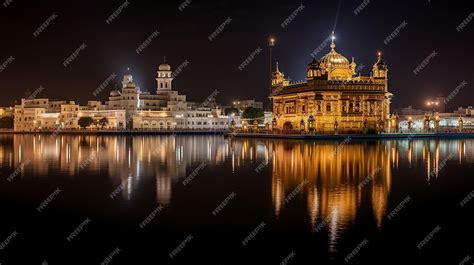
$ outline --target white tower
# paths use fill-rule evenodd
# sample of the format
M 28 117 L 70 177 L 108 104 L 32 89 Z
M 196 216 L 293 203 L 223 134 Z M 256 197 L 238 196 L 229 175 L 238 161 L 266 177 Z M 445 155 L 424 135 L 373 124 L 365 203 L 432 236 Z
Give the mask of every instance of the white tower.
M 157 71 L 157 75 L 158 75 L 156 79 L 157 81 L 157 92 L 164 91 L 170 91 L 172 88 L 172 80 L 173 80 L 171 68 L 169 64 L 166 64 L 165 60 L 164 58 L 164 62 L 159 67 L 159 71 Z

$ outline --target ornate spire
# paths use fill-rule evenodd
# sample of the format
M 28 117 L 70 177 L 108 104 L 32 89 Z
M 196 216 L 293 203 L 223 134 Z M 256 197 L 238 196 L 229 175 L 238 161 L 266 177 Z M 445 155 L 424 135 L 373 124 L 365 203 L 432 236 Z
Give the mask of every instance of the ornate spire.
M 331 44 L 330 46 L 332 50 L 334 50 L 336 46 L 335 45 L 335 32 L 333 31 L 331 35 Z
M 378 62 L 381 62 L 381 58 L 382 54 L 381 52 L 378 52 Z
M 276 62 L 276 72 L 279 72 L 279 62 Z
M 164 56 L 163 59 L 163 64 L 166 64 L 166 56 Z

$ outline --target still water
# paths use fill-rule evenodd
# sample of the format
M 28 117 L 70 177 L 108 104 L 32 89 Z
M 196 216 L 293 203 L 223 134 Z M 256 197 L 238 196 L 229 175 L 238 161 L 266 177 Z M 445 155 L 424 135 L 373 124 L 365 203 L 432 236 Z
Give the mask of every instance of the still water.
M 474 188 L 474 140 L 336 141 L 317 141 L 250 139 L 232 139 L 219 136 L 89 136 L 0 135 L 0 264 L 104 264 L 410 264 L 415 261 L 425 265 L 436 260 L 440 264 L 457 264 L 469 255 L 473 256 L 473 201 L 465 200 Z

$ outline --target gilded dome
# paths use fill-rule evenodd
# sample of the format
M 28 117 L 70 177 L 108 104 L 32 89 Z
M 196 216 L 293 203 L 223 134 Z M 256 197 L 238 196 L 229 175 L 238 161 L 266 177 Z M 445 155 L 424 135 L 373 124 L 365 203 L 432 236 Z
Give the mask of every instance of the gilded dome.
M 349 68 L 350 66 L 349 60 L 342 55 L 336 52 L 334 48 L 332 48 L 331 51 L 320 59 L 319 62 L 321 68 L 330 68 L 328 69 L 335 68 Z
M 338 53 L 335 51 L 335 47 L 336 47 L 334 42 L 335 36 L 334 38 L 334 33 L 333 31 L 332 38 L 332 42 L 330 46 L 331 47 L 331 51 L 320 59 L 319 62 L 320 67 L 324 69 L 335 69 L 337 68 L 348 69 L 350 68 L 350 64 L 349 60 L 342 55 Z

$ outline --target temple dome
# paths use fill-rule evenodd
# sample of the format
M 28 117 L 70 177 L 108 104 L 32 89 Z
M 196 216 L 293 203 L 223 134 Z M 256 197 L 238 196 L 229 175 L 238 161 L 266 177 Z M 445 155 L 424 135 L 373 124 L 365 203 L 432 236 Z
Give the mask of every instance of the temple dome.
M 331 37 L 332 41 L 331 46 L 330 44 L 331 49 L 329 53 L 324 56 L 319 60 L 319 64 L 322 69 L 350 69 L 350 63 L 348 59 L 342 55 L 336 52 L 335 48 L 336 46 L 334 41 L 335 39 L 334 32 L 333 32 Z
M 319 61 L 321 68 L 349 68 L 350 64 L 348 59 L 342 55 L 336 52 L 334 48 L 332 48 L 330 52 L 321 58 Z
M 120 96 L 121 95 L 120 90 L 119 92 L 116 88 L 114 91 L 113 89 L 110 93 L 110 96 L 113 97 Z
M 162 71 L 169 71 L 171 70 L 171 66 L 168 64 L 162 64 L 159 66 L 159 70 Z

